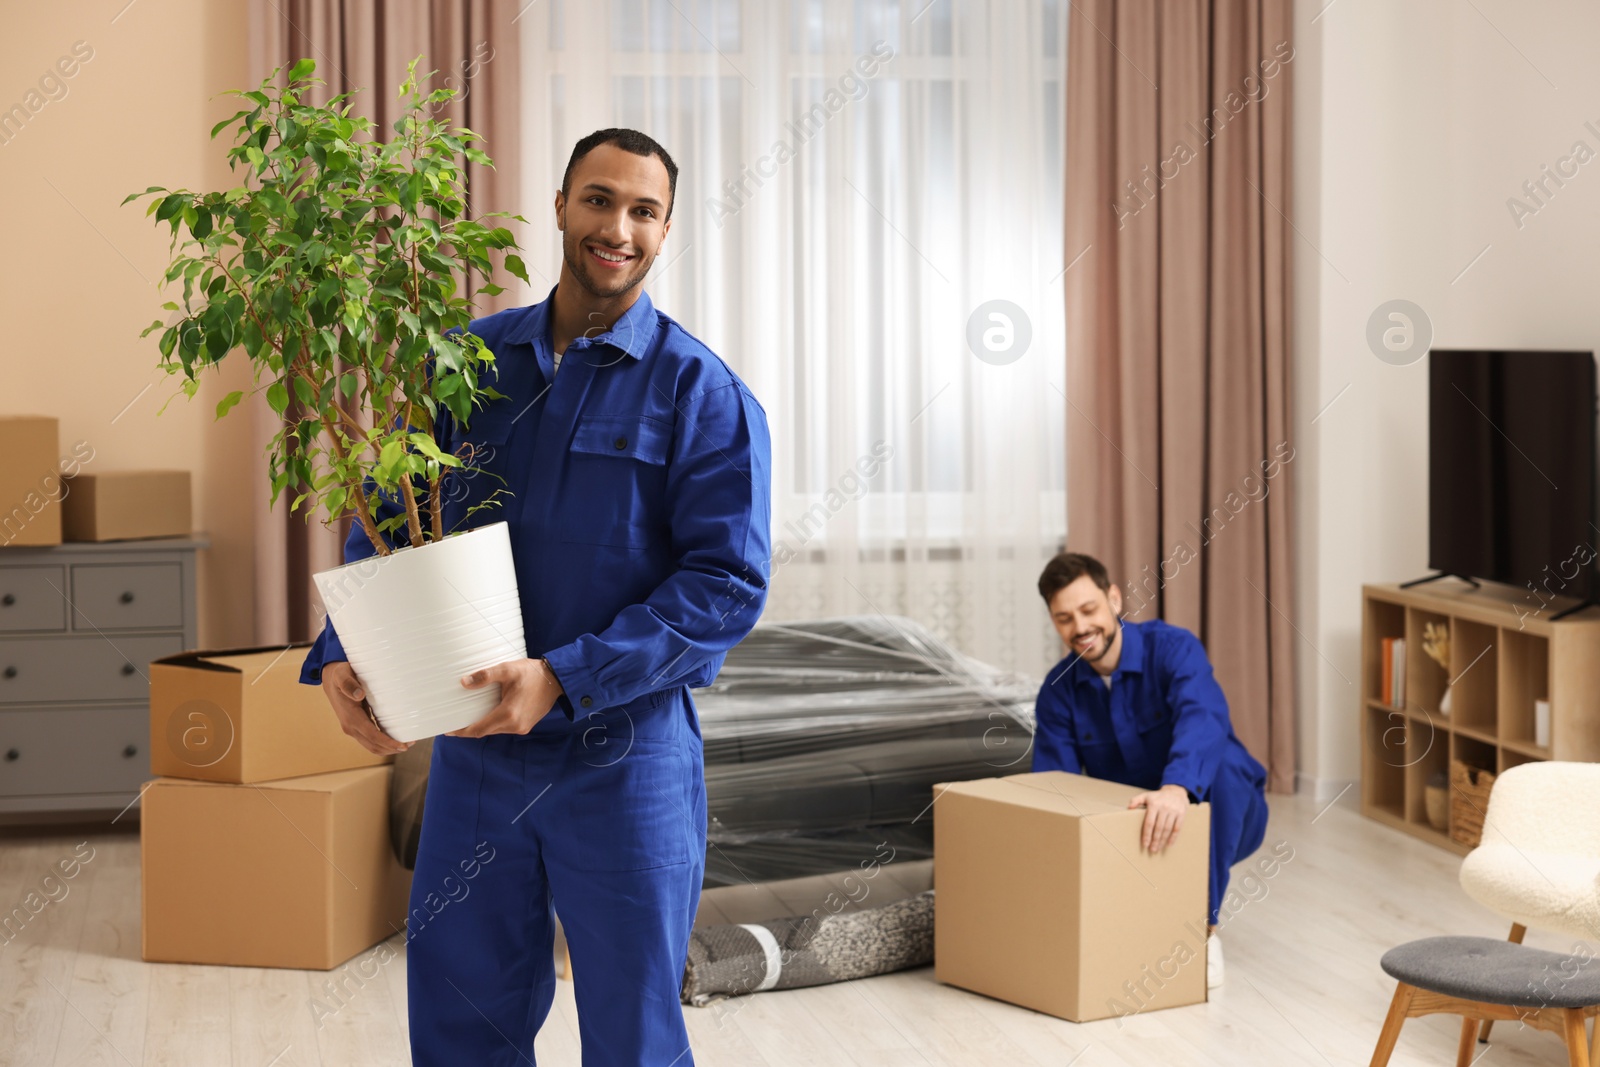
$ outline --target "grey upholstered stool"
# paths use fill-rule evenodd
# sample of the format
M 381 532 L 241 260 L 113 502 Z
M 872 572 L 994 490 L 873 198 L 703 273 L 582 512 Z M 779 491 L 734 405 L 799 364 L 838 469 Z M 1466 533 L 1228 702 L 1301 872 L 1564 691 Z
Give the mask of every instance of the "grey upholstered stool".
M 1464 1017 L 1457 1062 L 1460 1067 L 1470 1065 L 1479 1020 L 1520 1020 L 1533 1027 L 1554 1032 L 1564 1039 L 1572 1067 L 1591 1067 L 1584 1026 L 1585 1018 L 1600 1012 L 1600 963 L 1591 957 L 1541 950 L 1498 939 L 1474 937 L 1433 937 L 1404 944 L 1387 952 L 1380 962 L 1384 970 L 1399 982 L 1370 1065 L 1386 1066 L 1406 1018 L 1442 1012 Z M 1600 1067 L 1600 1027 L 1597 1023 L 1595 1059 Z

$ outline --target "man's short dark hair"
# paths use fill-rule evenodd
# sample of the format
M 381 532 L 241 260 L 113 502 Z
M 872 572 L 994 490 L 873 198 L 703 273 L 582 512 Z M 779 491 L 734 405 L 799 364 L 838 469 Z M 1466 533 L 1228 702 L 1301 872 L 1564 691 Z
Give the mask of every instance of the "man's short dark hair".
M 1111 583 L 1106 569 L 1096 558 L 1083 554 L 1063 551 L 1047 563 L 1038 581 L 1039 591 L 1047 606 L 1057 592 L 1084 576 L 1088 576 L 1102 592 L 1109 593 Z
M 648 157 L 653 155 L 661 160 L 669 176 L 669 200 L 664 217 L 669 220 L 674 205 L 678 167 L 666 150 L 650 136 L 636 130 L 625 128 L 608 128 L 596 131 L 578 141 L 570 157 L 563 176 L 561 190 L 564 198 L 570 195 L 570 179 L 574 167 L 594 149 L 603 145 L 612 145 L 635 155 Z

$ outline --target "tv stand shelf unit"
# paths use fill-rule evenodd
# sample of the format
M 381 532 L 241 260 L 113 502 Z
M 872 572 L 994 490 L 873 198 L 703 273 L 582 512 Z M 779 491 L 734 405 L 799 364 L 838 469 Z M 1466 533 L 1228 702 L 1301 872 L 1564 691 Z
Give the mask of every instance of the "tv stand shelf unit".
M 1600 609 L 1593 608 L 1557 622 L 1549 617 L 1572 603 L 1565 597 L 1545 604 L 1512 587 L 1487 584 L 1477 589 L 1446 582 L 1406 589 L 1396 584 L 1363 585 L 1360 692 L 1361 810 L 1367 816 L 1462 854 L 1470 849 L 1428 824 L 1424 789 L 1435 772 L 1448 772 L 1452 758 L 1499 774 L 1518 764 L 1543 760 L 1600 761 Z M 1382 689 L 1382 643 L 1385 638 L 1405 638 L 1405 706 L 1390 706 Z M 1429 622 L 1447 624 L 1450 633 L 1449 674 L 1422 650 L 1424 627 Z M 1547 748 L 1535 744 L 1535 700 L 1550 701 L 1551 721 Z M 1447 685 L 1452 690 L 1448 715 L 1438 710 Z

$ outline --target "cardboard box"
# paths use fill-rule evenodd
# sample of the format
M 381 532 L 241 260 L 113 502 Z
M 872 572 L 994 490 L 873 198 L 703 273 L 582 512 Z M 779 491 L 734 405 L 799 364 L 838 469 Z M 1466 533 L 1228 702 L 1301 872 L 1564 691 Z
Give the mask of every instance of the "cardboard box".
M 163 777 L 146 786 L 141 803 L 142 958 L 151 961 L 328 970 L 404 929 L 411 874 L 395 860 L 388 833 L 390 767 L 373 767 L 244 786 Z
M 1137 789 L 1056 770 L 935 786 L 935 961 L 938 980 L 1077 1023 L 1205 1001 L 1209 834 L 1209 804 L 1191 806 L 1177 840 L 1158 856 L 1143 851 L 1139 840 L 1145 811 L 1127 807 Z
M 59 426 L 57 418 L 41 416 L 0 416 L 0 531 L 0 546 L 44 546 L 60 544 L 62 539 L 61 488 L 62 482 L 59 449 Z
M 393 756 L 371 754 L 343 731 L 322 689 L 297 682 L 308 644 L 250 649 L 186 652 L 153 661 L 150 670 L 150 746 L 152 774 L 230 783 L 251 783 L 392 763 Z
M 92 542 L 188 536 L 192 533 L 191 472 L 176 470 L 81 473 L 69 480 L 62 506 L 63 538 L 70 542 Z

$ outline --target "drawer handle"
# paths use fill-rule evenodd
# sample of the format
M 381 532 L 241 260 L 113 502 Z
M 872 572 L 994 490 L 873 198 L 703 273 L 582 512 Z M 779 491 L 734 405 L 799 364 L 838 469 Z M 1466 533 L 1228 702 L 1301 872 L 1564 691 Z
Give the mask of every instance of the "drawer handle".
M 10 593 L 6 593 L 2 596 L 0 596 L 0 606 L 12 606 L 15 602 L 15 596 Z
M 130 663 L 124 663 L 121 669 L 121 674 L 125 676 L 130 676 L 136 672 L 136 667 Z
M 20 751 L 15 748 L 11 748 L 6 753 L 5 757 L 7 761 L 15 761 L 20 758 Z
M 128 744 L 124 749 L 122 754 L 126 758 L 132 758 L 138 754 L 138 749 L 136 745 L 132 744 Z
M 17 675 L 17 668 L 14 666 L 7 666 L 2 673 L 4 678 L 9 679 L 14 679 Z
M 132 603 L 134 600 L 134 593 L 131 591 L 126 591 L 121 594 L 120 599 L 121 603 L 126 604 Z

